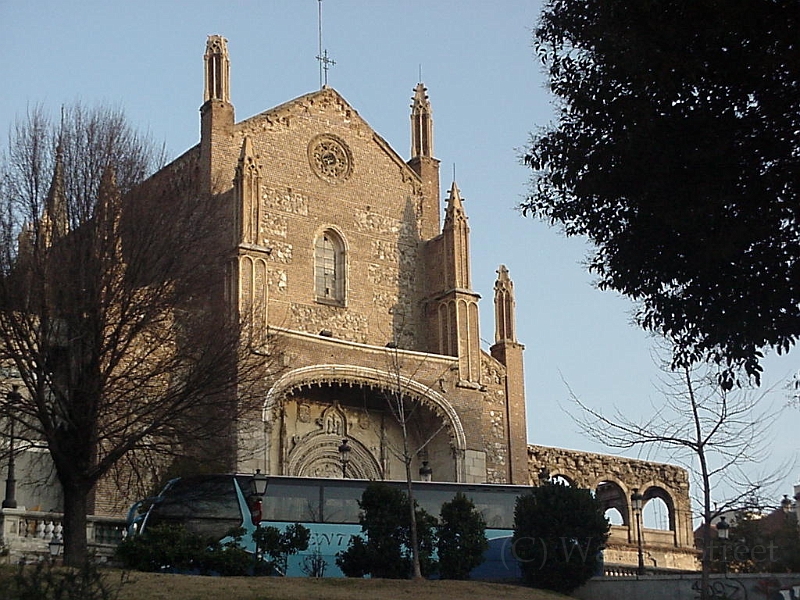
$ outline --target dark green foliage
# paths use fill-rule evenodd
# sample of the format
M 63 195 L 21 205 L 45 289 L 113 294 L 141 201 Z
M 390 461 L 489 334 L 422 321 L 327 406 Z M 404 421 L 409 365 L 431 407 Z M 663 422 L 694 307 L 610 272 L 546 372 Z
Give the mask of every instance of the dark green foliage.
M 438 520 L 423 509 L 417 507 L 416 511 L 417 539 L 419 547 L 419 553 L 420 569 L 422 577 L 427 577 L 438 571 L 438 561 L 434 558 L 434 554 L 437 548 L 437 534 Z M 409 569 L 412 569 L 412 561 L 409 549 L 407 558 Z M 410 549 L 410 536 L 405 547 Z M 406 516 L 409 512 L 406 507 Z
M 79 568 L 54 568 L 49 562 L 40 562 L 31 567 L 20 566 L 13 577 L 0 582 L 0 597 L 4 600 L 115 600 L 125 580 L 124 576 L 118 583 L 109 583 L 107 576 L 101 572 L 95 562 L 89 561 Z
M 360 523 L 367 540 L 368 555 L 370 559 L 370 566 L 368 570 L 374 577 L 393 578 L 408 577 L 410 570 L 404 562 L 403 543 L 408 537 L 408 516 L 406 496 L 398 490 L 378 484 L 370 486 L 366 489 L 359 504 L 361 510 Z
M 307 549 L 310 537 L 310 530 L 298 523 L 288 526 L 282 533 L 278 528 L 271 526 L 258 528 L 253 534 L 253 538 L 256 544 L 260 556 L 269 556 L 268 569 L 271 573 L 286 575 L 288 556 Z
M 204 574 L 215 574 L 225 576 L 242 576 L 252 572 L 253 556 L 241 547 L 241 540 L 246 531 L 242 527 L 237 527 L 228 532 L 228 537 L 233 538 L 224 543 L 218 541 L 208 544 L 202 554 L 197 560 L 198 570 Z
M 463 494 L 459 492 L 452 501 L 444 503 L 441 508 L 440 523 L 438 530 L 438 552 L 440 575 L 442 579 L 467 579 L 471 570 L 481 564 L 484 552 L 488 549 L 488 541 L 485 534 L 486 523 L 482 515 L 475 507 L 472 501 Z
M 144 534 L 128 537 L 119 544 L 116 551 L 116 556 L 126 568 L 148 572 L 157 572 L 165 568 L 181 571 L 189 571 L 194 568 L 198 557 L 204 553 L 210 542 L 197 535 L 187 532 L 184 527 L 175 525 L 159 525 L 148 529 Z
M 371 573 L 371 560 L 370 551 L 366 542 L 362 536 L 354 535 L 350 539 L 347 549 L 341 552 L 337 553 L 336 560 L 337 565 L 347 577 L 363 577 Z
M 795 513 L 779 510 L 767 515 L 744 511 L 737 513 L 736 518 L 730 529 L 729 540 L 713 539 L 709 556 L 714 571 L 719 572 L 727 571 L 747 573 L 795 573 L 800 572 L 800 533 Z
M 128 568 L 143 571 L 172 571 L 229 576 L 240 576 L 250 574 L 285 574 L 289 555 L 308 548 L 310 530 L 299 524 L 292 524 L 283 532 L 274 527 L 257 528 L 252 537 L 257 546 L 259 558 L 270 557 L 266 562 L 255 561 L 253 555 L 242 548 L 240 543 L 246 531 L 238 527 L 228 532 L 229 541 L 223 543 L 188 532 L 183 526 L 161 525 L 150 528 L 143 534 L 126 539 L 117 547 L 117 558 Z
M 586 235 L 597 247 L 589 265 L 601 288 L 613 289 L 639 302 L 638 324 L 674 340 L 676 366 L 709 359 L 728 367 L 722 383 L 730 385 L 739 366 L 758 382 L 763 347 L 789 351 L 800 335 L 800 106 L 800 11 L 795 0 L 691 0 L 549 0 L 535 32 L 535 47 L 548 73 L 551 90 L 562 100 L 555 125 L 534 135 L 525 162 L 535 171 L 531 196 L 521 205 L 524 211 L 562 226 L 567 235 Z
M 369 485 L 358 502 L 361 509 L 360 520 L 363 536 L 353 536 L 347 549 L 337 554 L 336 563 L 347 576 L 363 576 L 370 573 L 373 577 L 390 578 L 408 578 L 412 574 L 410 543 L 410 513 L 407 495 L 399 490 L 379 483 Z M 433 558 L 436 519 L 418 507 L 416 513 L 421 569 L 423 576 L 428 576 L 436 570 L 436 562 Z
M 243 533 L 242 529 L 232 530 L 233 541 L 223 544 L 186 531 L 184 527 L 172 525 L 160 525 L 148 529 L 144 534 L 130 537 L 121 542 L 117 548 L 116 555 L 126 568 L 149 572 L 165 571 L 192 572 L 203 574 L 216 574 L 230 576 L 244 575 L 251 571 L 253 566 L 253 556 L 237 545 Z
M 520 565 L 524 580 L 532 586 L 568 594 L 581 585 L 597 572 L 601 564 L 601 551 L 605 546 L 610 525 L 604 515 L 602 506 L 594 497 L 589 490 L 548 482 L 519 497 L 515 507 L 515 529 L 513 537 L 513 552 Z

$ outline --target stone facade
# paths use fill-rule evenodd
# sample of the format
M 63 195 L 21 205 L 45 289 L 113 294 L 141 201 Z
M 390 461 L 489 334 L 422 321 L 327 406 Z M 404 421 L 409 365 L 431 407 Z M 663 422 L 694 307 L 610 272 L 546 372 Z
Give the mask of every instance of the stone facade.
M 205 53 L 205 93 L 201 113 L 201 141 L 166 169 L 185 172 L 178 164 L 196 164 L 199 186 L 230 208 L 229 221 L 220 224 L 220 238 L 229 245 L 224 298 L 231 314 L 283 356 L 284 371 L 271 383 L 261 414 L 251 416 L 263 426 L 240 432 L 236 468 L 285 475 L 339 474 L 338 447 L 345 438 L 353 449 L 349 473 L 369 478 L 405 478 L 404 455 L 411 455 L 413 474 L 427 461 L 439 481 L 523 483 L 528 482 L 522 351 L 513 331 L 513 287 L 504 266 L 498 272 L 498 332 L 491 354 L 480 349 L 477 294 L 471 289 L 469 227 L 460 192 L 454 181 L 445 200 L 443 224 L 440 215 L 438 160 L 433 157 L 433 123 L 431 106 L 422 83 L 415 88 L 411 118 L 412 158 L 402 159 L 335 90 L 326 87 L 237 123 L 229 94 L 230 63 L 225 39 L 211 35 Z

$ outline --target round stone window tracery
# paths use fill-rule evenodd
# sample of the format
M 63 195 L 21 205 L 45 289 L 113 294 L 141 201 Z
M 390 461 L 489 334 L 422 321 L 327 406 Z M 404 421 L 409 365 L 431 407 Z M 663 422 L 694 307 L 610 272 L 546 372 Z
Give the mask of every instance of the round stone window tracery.
M 308 145 L 308 158 L 311 166 L 316 175 L 330 183 L 335 183 L 348 179 L 351 173 L 353 164 L 351 151 L 345 142 L 337 136 L 330 134 L 322 134 L 313 138 Z

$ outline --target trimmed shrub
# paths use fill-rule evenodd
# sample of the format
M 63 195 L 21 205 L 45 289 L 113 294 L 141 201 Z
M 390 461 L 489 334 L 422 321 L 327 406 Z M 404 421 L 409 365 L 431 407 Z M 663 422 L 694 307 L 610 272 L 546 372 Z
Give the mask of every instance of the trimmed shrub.
M 482 563 L 484 552 L 490 547 L 485 534 L 486 522 L 471 500 L 459 492 L 452 501 L 446 502 L 441 506 L 440 521 L 438 532 L 438 553 L 440 577 L 444 579 L 468 579 L 470 571 Z
M 148 529 L 144 534 L 129 537 L 119 544 L 116 551 L 116 557 L 126 568 L 149 572 L 171 571 L 204 574 L 214 574 L 232 576 L 245 575 L 253 571 L 253 556 L 238 545 L 244 532 L 241 528 L 234 529 L 228 534 L 234 539 L 224 544 L 189 532 L 182 526 L 172 525 L 159 525 Z
M 408 496 L 404 492 L 381 483 L 373 483 L 366 488 L 359 503 L 361 509 L 360 520 L 363 536 L 352 536 L 348 548 L 337 554 L 336 563 L 347 576 L 362 576 L 369 574 L 374 577 L 387 578 L 407 578 L 411 576 L 412 564 L 410 545 L 410 516 Z M 424 577 L 435 573 L 437 564 L 434 558 L 436 518 L 417 507 L 416 514 L 421 570 Z
M 603 507 L 588 490 L 552 482 L 548 482 L 519 497 L 515 507 L 515 529 L 513 537 L 513 552 L 520 565 L 524 580 L 532 586 L 568 594 L 580 586 L 596 573 L 601 563 L 601 552 L 608 538 L 609 524 L 603 513 Z

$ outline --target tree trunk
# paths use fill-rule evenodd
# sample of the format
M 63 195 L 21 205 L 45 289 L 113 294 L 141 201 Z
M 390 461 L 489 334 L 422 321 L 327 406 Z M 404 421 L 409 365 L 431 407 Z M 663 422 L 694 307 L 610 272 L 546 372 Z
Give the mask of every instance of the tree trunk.
M 88 556 L 86 518 L 87 501 L 92 487 L 87 485 L 74 484 L 63 486 L 64 500 L 63 534 L 64 550 L 64 565 L 78 567 L 86 563 Z
M 703 520 L 703 544 L 701 564 L 701 583 L 700 600 L 707 600 L 710 584 L 710 564 L 712 548 L 711 546 L 710 523 L 710 519 L 707 511 Z
M 422 578 L 419 551 L 419 546 L 417 530 L 416 511 L 415 502 L 412 485 L 411 464 L 412 459 L 409 448 L 407 425 L 405 410 L 405 406 L 401 397 L 400 402 L 400 415 L 402 416 L 401 425 L 403 437 L 403 455 L 406 477 L 410 516 L 410 540 L 412 555 L 412 578 L 415 580 L 421 580 Z
M 408 458 L 406 461 L 406 473 L 407 491 L 410 508 L 410 539 L 412 554 L 412 578 L 415 580 L 421 580 L 422 578 L 419 551 L 419 545 L 417 531 L 417 527 L 415 503 L 412 487 L 412 483 L 410 466 Z

